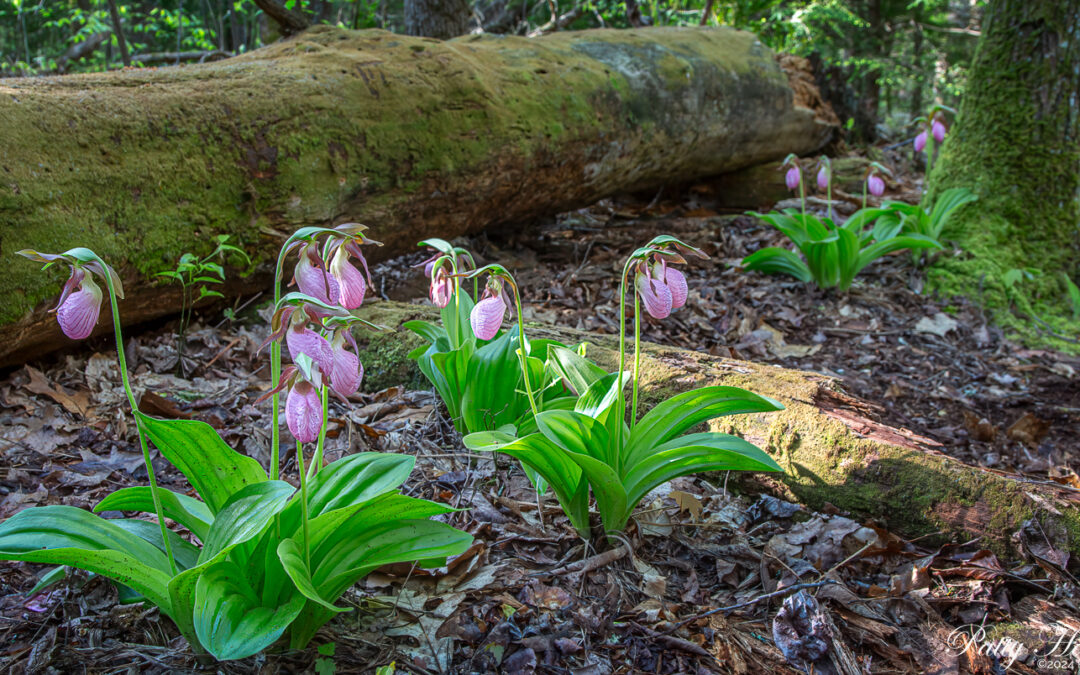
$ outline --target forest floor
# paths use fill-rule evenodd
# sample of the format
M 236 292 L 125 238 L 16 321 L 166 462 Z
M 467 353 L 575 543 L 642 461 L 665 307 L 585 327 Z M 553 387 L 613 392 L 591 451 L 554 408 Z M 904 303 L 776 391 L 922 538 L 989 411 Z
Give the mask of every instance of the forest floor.
M 366 578 L 342 599 L 362 610 L 342 615 L 322 630 L 313 642 L 333 648 L 269 654 L 214 666 L 218 673 L 366 673 L 393 660 L 400 671 L 418 673 L 801 673 L 997 673 L 1012 657 L 1014 672 L 1077 672 L 1076 652 L 1042 665 L 1015 645 L 1080 632 L 1076 564 L 1052 537 L 1033 559 L 1003 559 L 969 541 L 931 547 L 834 510 L 817 512 L 767 496 L 728 492 L 716 475 L 677 480 L 644 502 L 624 542 L 602 552 L 585 549 L 550 496 L 538 509 L 534 493 L 517 465 L 466 452 L 433 393 L 394 386 L 354 397 L 353 405 L 332 404 L 327 459 L 358 451 L 408 452 L 418 458 L 409 493 L 463 507 L 447 520 L 477 537 L 473 548 L 441 570 L 385 569 Z M 522 281 L 526 318 L 609 334 L 618 329 L 616 276 L 626 254 L 656 234 L 670 233 L 704 249 L 712 259 L 686 267 L 691 299 L 668 320 L 644 325 L 644 340 L 836 375 L 850 393 L 877 404 L 880 421 L 939 441 L 944 451 L 971 464 L 1048 479 L 1079 489 L 1080 358 L 1013 345 L 968 300 L 921 295 L 921 277 L 905 254 L 874 263 L 848 294 L 822 293 L 786 278 L 738 271 L 740 258 L 762 246 L 783 244 L 779 235 L 760 222 L 715 208 L 705 185 L 668 199 L 619 199 L 538 224 L 462 241 L 484 262 L 501 262 Z M 0 520 L 25 507 L 57 503 L 89 508 L 112 490 L 147 480 L 109 341 L 102 338 L 0 377 Z M 7 672 L 182 672 L 199 668 L 170 623 L 145 606 L 119 604 L 113 585 L 78 572 L 50 588 L 29 594 L 43 568 L 21 563 L 0 563 L 0 670 Z M 193 329 L 185 359 L 189 375 L 179 378 L 172 325 L 152 327 L 130 337 L 129 358 L 145 411 L 165 417 L 194 417 L 214 425 L 232 446 L 267 463 L 270 405 L 253 403 L 269 386 L 264 357 L 255 354 L 266 333 L 263 322 Z M 411 265 L 425 257 L 419 253 L 374 267 L 378 295 L 395 300 L 424 302 L 427 280 Z M 829 653 L 811 665 L 784 658 L 798 649 L 787 635 L 811 630 L 824 639 Z M 185 492 L 184 479 L 164 462 L 154 464 L 164 486 Z M 1002 637 L 1005 653 L 1001 660 L 987 653 L 986 644 Z

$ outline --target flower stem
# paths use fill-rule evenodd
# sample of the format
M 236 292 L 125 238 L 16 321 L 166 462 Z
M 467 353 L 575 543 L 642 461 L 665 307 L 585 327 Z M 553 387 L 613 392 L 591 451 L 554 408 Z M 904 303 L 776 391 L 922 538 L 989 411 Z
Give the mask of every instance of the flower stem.
M 322 423 L 318 437 L 316 451 L 311 464 L 308 469 L 308 481 L 322 469 L 323 456 L 328 420 L 328 387 L 324 382 L 321 387 Z
M 279 429 L 280 403 L 280 394 L 276 391 L 272 396 L 271 454 L 269 478 L 276 481 L 279 477 L 279 466 L 280 462 L 279 449 L 280 440 Z M 281 376 L 281 343 L 275 339 L 271 344 L 271 385 L 277 387 Z M 281 285 L 286 248 L 284 245 L 279 253 L 276 265 L 274 280 L 274 305 L 275 311 L 281 298 Z
M 527 363 L 527 344 L 523 324 L 522 308 L 519 290 L 515 280 L 508 276 L 508 281 L 514 293 L 515 306 L 517 313 L 519 333 L 519 361 L 521 366 L 523 378 L 527 396 L 533 416 L 536 416 L 539 412 L 531 386 Z
M 307 494 L 307 480 L 305 476 L 302 444 L 297 440 L 296 447 L 296 451 L 301 488 L 301 496 L 302 528 L 304 540 L 304 556 L 306 564 L 310 570 L 310 550 L 309 527 L 308 499 Z
M 147 470 L 151 495 L 165 550 L 173 577 L 178 571 L 168 534 L 155 475 L 139 415 L 138 405 L 129 381 L 115 289 L 107 264 L 99 258 L 99 262 L 106 271 L 104 275 L 110 300 L 119 367 L 123 385 L 133 413 L 136 419 L 136 427 L 145 465 Z
M 625 263 L 620 282 L 620 290 L 618 308 L 620 314 L 619 349 L 619 360 L 616 408 L 621 416 L 625 416 L 626 405 L 622 379 L 626 360 L 626 326 L 625 307 L 627 278 L 634 258 L 630 256 Z M 622 448 L 622 424 L 616 424 L 616 431 L 615 448 Z M 621 466 L 621 457 L 616 452 L 616 460 Z M 621 471 L 621 467 L 617 466 L 616 471 Z
M 629 428 L 633 430 L 635 426 L 638 406 L 638 397 L 640 361 L 641 357 L 640 348 L 641 326 L 641 299 L 635 287 L 634 296 L 634 365 L 632 389 L 632 399 Z

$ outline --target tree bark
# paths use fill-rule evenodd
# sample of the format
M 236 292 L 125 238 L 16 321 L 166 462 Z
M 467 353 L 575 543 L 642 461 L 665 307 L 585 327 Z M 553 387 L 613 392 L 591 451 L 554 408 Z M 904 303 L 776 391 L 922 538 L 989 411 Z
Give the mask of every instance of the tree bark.
M 7 140 L 0 149 L 0 246 L 6 267 L 0 281 L 0 364 L 16 363 L 43 349 L 65 343 L 47 310 L 57 297 L 64 272 L 43 273 L 11 255 L 22 247 L 55 252 L 90 245 L 120 269 L 129 297 L 120 310 L 129 324 L 178 311 L 161 300 L 153 274 L 172 267 L 183 252 L 209 253 L 211 235 L 227 233 L 265 265 L 288 234 L 300 226 L 363 222 L 385 246 L 372 254 L 386 256 L 411 251 L 424 236 L 449 237 L 583 207 L 612 194 L 714 175 L 821 147 L 835 127 L 796 104 L 787 77 L 751 34 L 724 29 L 662 29 L 560 33 L 536 39 L 473 36 L 444 43 L 374 31 L 353 32 L 317 26 L 297 38 L 220 62 L 165 69 L 20 80 L 7 85 L 0 103 L 0 122 Z
M 784 468 L 785 474 L 742 474 L 742 489 L 765 490 L 816 509 L 834 507 L 877 522 L 891 531 L 910 537 L 934 535 L 940 540 L 979 538 L 999 552 L 1017 545 L 1011 538 L 1029 518 L 1038 518 L 1045 532 L 1065 532 L 1067 537 L 1052 544 L 1080 554 L 1080 521 L 1074 515 L 1080 503 L 1080 493 L 1068 487 L 965 465 L 940 453 L 940 444 L 907 430 L 888 427 L 873 419 L 880 408 L 844 393 L 838 381 L 824 375 L 735 360 L 647 343 L 642 360 L 642 414 L 658 402 L 689 388 L 713 385 L 736 386 L 777 399 L 787 408 L 777 413 L 724 417 L 709 423 L 710 429 L 738 435 L 766 450 Z M 386 302 L 367 303 L 360 315 L 392 330 L 379 333 L 364 332 L 360 356 L 365 368 L 366 391 L 403 383 L 420 388 L 431 387 L 406 355 L 422 341 L 399 326 L 405 321 L 418 318 L 438 320 L 435 308 Z M 617 337 L 543 325 L 527 325 L 529 337 L 557 339 L 571 346 L 587 340 L 589 357 L 611 372 L 618 368 Z
M 448 39 L 469 33 L 472 22 L 472 13 L 470 0 L 405 0 L 404 7 L 405 33 L 412 36 Z
M 1080 229 L 1080 74 L 1080 0 L 993 0 L 989 5 L 957 122 L 942 146 L 940 156 L 929 178 L 928 203 L 948 187 L 966 187 L 977 191 L 980 200 L 959 211 L 948 234 L 966 251 L 963 257 L 947 256 L 931 273 L 931 281 L 946 292 L 964 292 L 983 299 L 991 308 L 1003 309 L 1012 301 L 1001 280 L 1010 268 L 1040 268 L 1043 276 L 1021 287 L 1028 298 L 1040 298 L 1022 311 L 1039 314 L 1060 332 L 1077 334 L 1080 324 L 1065 317 L 1068 305 L 1062 272 L 1080 279 Z M 1001 311 L 997 318 L 1019 330 L 1032 330 Z
M 125 38 L 122 29 L 121 21 L 118 9 L 115 0 L 108 0 L 108 6 L 114 34 L 117 40 L 118 48 L 120 52 L 122 62 L 125 67 L 129 67 L 131 62 Z

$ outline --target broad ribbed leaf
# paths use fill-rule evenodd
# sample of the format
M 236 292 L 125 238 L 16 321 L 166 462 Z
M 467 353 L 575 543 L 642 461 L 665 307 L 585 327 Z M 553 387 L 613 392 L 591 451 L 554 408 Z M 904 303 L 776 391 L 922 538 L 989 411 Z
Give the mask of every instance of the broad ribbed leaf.
M 610 438 L 606 428 L 596 419 L 580 412 L 555 410 L 541 413 L 536 416 L 537 425 L 541 433 L 551 442 L 569 452 L 588 455 L 606 464 L 612 464 L 612 452 Z
M 874 243 L 861 251 L 857 258 L 855 269 L 856 274 L 872 262 L 877 259 L 896 251 L 907 249 L 927 249 L 934 248 L 939 249 L 943 248 L 940 243 L 926 236 L 917 234 L 912 234 L 895 237 L 887 240 Z
M 159 523 L 135 519 L 110 519 L 109 522 L 139 537 L 155 546 L 162 554 L 166 556 L 165 548 L 162 542 L 161 531 Z M 178 569 L 182 571 L 195 566 L 199 555 L 199 548 L 171 530 L 166 529 L 169 540 Z
M 192 532 L 200 541 L 204 540 L 214 517 L 209 508 L 202 502 L 194 498 L 159 487 L 158 491 L 164 516 L 173 520 Z M 120 489 L 108 495 L 93 508 L 95 513 L 106 511 L 137 511 L 149 513 L 155 513 L 150 486 L 135 486 Z
M 157 547 L 111 522 L 76 507 L 57 505 L 25 509 L 0 524 L 0 559 L 72 566 L 105 576 L 134 589 L 171 616 L 173 609 L 166 591 L 171 574 L 167 558 Z
M 225 443 L 211 426 L 203 422 L 194 420 L 160 420 L 136 411 L 136 421 L 165 458 L 183 473 L 202 498 L 212 513 L 218 513 L 231 496 L 245 486 L 262 482 L 268 478 L 257 461 L 234 450 Z
M 584 393 L 580 395 L 574 407 L 575 411 L 587 415 L 605 423 L 609 413 L 618 399 L 618 377 L 616 373 L 610 373 L 594 382 Z M 621 379 L 623 388 L 629 380 L 631 372 L 625 371 Z
M 769 455 L 752 444 L 735 436 L 713 432 L 681 436 L 656 447 L 626 474 L 624 481 L 627 493 L 627 499 L 632 508 L 650 491 L 662 484 L 677 477 L 707 471 L 730 470 L 765 471 L 778 471 L 782 470 Z
M 462 286 L 455 294 L 447 305 L 440 310 L 443 326 L 449 338 L 450 348 L 455 349 L 475 338 L 470 321 L 470 314 L 475 304 L 473 299 Z
M 978 199 L 977 195 L 966 188 L 952 188 L 940 194 L 933 206 L 928 219 L 928 228 L 919 232 L 934 239 L 939 239 L 954 211 L 961 206 Z
M 340 608 L 325 600 L 320 596 L 312 580 L 310 570 L 304 558 L 304 552 L 296 540 L 290 538 L 281 542 L 277 548 L 277 554 L 288 575 L 303 596 L 333 613 L 349 612 L 351 608 Z
M 838 261 L 838 285 L 841 290 L 847 290 L 851 284 L 858 271 L 855 267 L 858 258 L 860 247 L 858 236 L 851 231 L 844 229 L 837 230 L 838 239 L 836 246 Z
M 461 414 L 466 430 L 470 432 L 495 429 L 509 422 L 513 422 L 528 405 L 526 397 L 518 394 L 518 389 L 523 387 L 520 363 L 517 354 L 518 343 L 515 330 L 510 330 L 479 348 L 473 353 L 468 363 L 461 403 Z
M 632 432 L 625 448 L 621 474 L 625 477 L 640 462 L 658 446 L 687 431 L 699 423 L 718 417 L 734 414 L 769 412 L 785 409 L 778 401 L 739 388 L 726 386 L 711 386 L 688 391 L 674 396 L 659 404 L 639 420 Z
M 741 264 L 744 269 L 758 271 L 768 274 L 785 274 L 805 283 L 812 280 L 811 273 L 805 262 L 796 254 L 790 250 L 774 247 L 768 247 L 757 251 L 744 258 Z
M 605 531 L 610 532 L 618 532 L 622 530 L 634 505 L 628 502 L 626 492 L 615 470 L 605 462 L 581 453 L 569 452 L 566 456 L 579 466 L 595 498 Z
M 549 349 L 547 363 L 563 380 L 574 393 L 579 395 L 587 390 L 594 382 L 607 375 L 604 370 L 576 352 L 561 346 L 555 346 Z
M 254 655 L 274 643 L 299 614 L 305 603 L 303 595 L 294 592 L 287 603 L 268 607 L 262 605 L 258 595 L 248 582 L 244 570 L 228 560 L 222 560 L 206 568 L 199 577 L 196 586 L 193 614 L 194 629 L 203 647 L 219 660 L 232 660 Z
M 445 329 L 429 321 L 421 320 L 406 321 L 401 326 L 415 333 L 429 342 L 433 343 L 440 339 L 449 339 Z
M 283 481 L 264 481 L 243 488 L 232 496 L 217 515 L 209 531 L 199 559 L 200 565 L 209 562 L 227 549 L 256 537 L 286 505 L 295 490 L 291 485 Z
M 789 212 L 781 213 L 776 212 L 765 214 L 754 212 L 750 212 L 750 214 L 765 221 L 784 234 L 795 243 L 797 247 L 801 247 L 808 239 L 808 237 L 805 226 L 796 216 Z

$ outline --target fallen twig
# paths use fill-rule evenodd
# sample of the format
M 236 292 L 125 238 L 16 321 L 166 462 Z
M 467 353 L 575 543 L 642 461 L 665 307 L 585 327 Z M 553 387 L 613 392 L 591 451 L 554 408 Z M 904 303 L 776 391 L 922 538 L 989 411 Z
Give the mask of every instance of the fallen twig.
M 830 578 L 820 582 L 796 584 L 773 592 L 764 594 L 744 602 L 729 606 L 717 608 L 693 616 L 671 625 L 665 632 L 670 632 L 690 622 L 722 612 L 729 612 L 756 604 L 761 601 L 775 597 L 784 596 L 801 590 L 815 588 L 838 583 Z
M 586 559 L 547 571 L 534 573 L 528 576 L 534 577 L 551 576 L 563 576 L 568 574 L 589 572 L 604 566 L 622 558 L 629 552 L 628 548 L 624 545 L 617 548 L 606 551 Z

